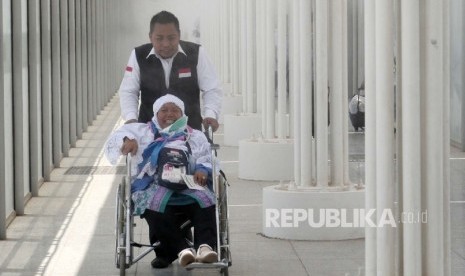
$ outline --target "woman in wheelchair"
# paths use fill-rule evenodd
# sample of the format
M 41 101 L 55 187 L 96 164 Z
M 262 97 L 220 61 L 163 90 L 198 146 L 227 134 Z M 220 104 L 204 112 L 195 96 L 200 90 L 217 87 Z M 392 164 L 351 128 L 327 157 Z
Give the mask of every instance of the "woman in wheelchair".
M 149 233 L 151 245 L 160 240 L 160 246 L 155 248 L 157 257 L 152 262 L 153 268 L 161 268 L 166 267 L 173 261 L 178 258 L 181 266 L 186 266 L 193 262 L 214 263 L 218 258 L 217 253 L 213 250 L 216 246 L 215 194 L 211 190 L 212 161 L 209 142 L 203 133 L 187 126 L 187 117 L 184 113 L 184 103 L 174 95 L 168 94 L 159 98 L 153 105 L 154 116 L 151 122 L 126 124 L 110 135 L 105 147 L 105 153 L 111 164 L 116 164 L 120 155 L 133 154 L 133 166 L 131 170 L 136 177 L 131 185 L 132 198 L 134 203 L 134 215 L 139 215 L 146 220 L 149 226 Z M 194 249 L 189 246 L 185 238 L 185 233 L 179 228 L 179 214 L 190 220 L 194 229 Z

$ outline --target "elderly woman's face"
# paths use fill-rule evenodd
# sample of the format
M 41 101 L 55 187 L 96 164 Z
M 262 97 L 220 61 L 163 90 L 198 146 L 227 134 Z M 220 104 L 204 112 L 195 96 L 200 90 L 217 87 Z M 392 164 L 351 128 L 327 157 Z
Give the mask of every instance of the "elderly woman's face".
M 163 129 L 167 127 L 173 123 L 177 120 L 183 116 L 182 111 L 178 106 L 173 103 L 164 103 L 156 115 L 158 123 L 161 128 Z

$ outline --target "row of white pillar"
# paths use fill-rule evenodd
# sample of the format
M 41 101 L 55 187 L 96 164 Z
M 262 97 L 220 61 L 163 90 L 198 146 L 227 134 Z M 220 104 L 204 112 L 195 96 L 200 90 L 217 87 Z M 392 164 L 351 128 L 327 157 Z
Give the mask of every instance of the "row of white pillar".
M 206 40 L 201 40 L 215 50 L 217 45 L 230 47 L 232 54 L 220 60 L 221 73 L 230 72 L 230 77 L 222 77 L 231 81 L 232 92 L 242 95 L 242 112 L 247 113 L 259 112 L 261 116 L 261 134 L 266 139 L 279 139 L 294 138 L 294 152 L 295 182 L 304 186 L 313 185 L 315 179 L 318 186 L 342 186 L 348 182 L 347 134 L 347 111 L 345 86 L 347 88 L 347 57 L 347 30 L 344 23 L 347 19 L 347 3 L 339 2 L 316 1 L 316 6 L 309 0 L 289 1 L 264 0 L 248 1 L 227 1 L 221 0 L 215 14 L 225 16 L 219 21 L 226 20 L 232 24 L 220 24 L 222 37 L 208 35 Z M 330 171 L 327 162 L 329 154 L 328 134 L 331 134 L 331 154 L 332 166 Z M 330 131 L 328 127 L 328 102 L 330 96 L 332 102 Z M 208 29 L 218 17 L 214 16 L 205 20 L 204 26 Z M 312 124 L 315 120 L 315 142 L 310 138 L 314 135 Z M 206 5 L 211 6 L 211 1 L 207 1 Z M 327 178 L 331 171 L 331 179 Z M 331 86 L 331 93 L 327 92 Z
M 397 230 L 389 226 L 366 229 L 366 275 L 450 275 L 449 167 L 448 163 L 449 145 L 449 64 L 448 1 L 396 1 L 388 0 L 374 1 L 364 0 L 365 44 L 366 134 L 366 209 L 377 209 L 377 219 L 384 210 L 397 210 L 397 216 L 427 211 L 428 223 L 403 223 Z M 292 131 L 290 136 L 294 139 L 294 176 L 297 183 L 303 186 L 311 186 L 315 178 L 317 187 L 340 186 L 348 183 L 347 109 L 345 88 L 348 80 L 347 57 L 347 3 L 343 1 L 304 0 L 283 2 L 256 0 L 255 5 L 255 21 L 251 20 L 250 6 L 238 1 L 229 5 L 229 16 L 230 28 L 223 30 L 228 36 L 231 49 L 230 63 L 221 67 L 229 69 L 233 91 L 244 95 L 243 110 L 250 113 L 249 100 L 255 99 L 256 109 L 262 116 L 262 134 L 267 139 L 282 138 L 281 122 L 275 130 L 275 111 L 287 112 L 282 104 L 284 75 L 287 65 L 283 64 L 284 52 L 288 53 L 291 114 Z M 250 69 L 248 63 L 251 59 L 255 61 L 256 82 L 252 90 L 246 85 L 249 75 L 241 73 Z M 249 44 L 250 34 L 241 36 L 244 26 L 242 22 L 247 22 L 247 29 L 255 30 L 255 39 Z M 312 148 L 312 115 L 315 114 L 315 149 Z M 327 128 L 327 114 L 328 98 L 331 103 L 330 112 L 331 126 Z M 331 147 L 328 155 L 328 133 Z M 331 167 L 326 163 L 330 155 Z M 288 16 L 288 23 L 283 18 L 284 14 Z M 395 83 L 397 94 L 393 93 Z
M 0 0 L 0 57 L 1 63 L 0 70 L 1 102 L 0 115 L 0 151 L 3 155 L 0 159 L 0 239 L 6 238 L 6 227 L 16 215 L 23 215 L 26 202 L 32 196 L 37 196 L 40 185 L 48 179 L 53 168 L 58 167 L 63 156 L 67 155 L 69 151 L 116 91 L 123 66 L 113 57 L 120 56 L 118 32 L 121 15 L 120 1 L 56 0 Z
M 366 209 L 376 209 L 378 220 L 385 209 L 396 210 L 399 220 L 411 215 L 415 218 L 424 211 L 427 215 L 427 224 L 417 220 L 403 222 L 398 229 L 388 226 L 373 228 L 366 228 L 366 275 L 450 275 L 449 164 L 449 46 L 448 1 L 367 1 L 365 6 L 366 128 Z M 397 80 L 393 82 L 395 25 L 400 26 L 397 30 L 396 70 Z M 394 96 L 392 92 L 394 84 L 397 83 L 396 107 L 397 111 L 394 115 Z M 397 11 L 397 20 L 393 11 Z M 397 148 L 395 141 L 397 135 Z
M 448 148 L 449 144 L 448 115 L 449 68 L 448 54 L 448 1 L 366 1 L 364 7 L 365 38 L 366 118 L 366 208 L 377 210 L 377 218 L 387 209 L 412 214 L 427 210 L 428 223 L 403 223 L 398 230 L 388 226 L 366 229 L 366 275 L 450 275 Z M 283 49 L 288 49 L 292 129 L 291 136 L 294 140 L 294 180 L 301 185 L 311 185 L 314 178 L 318 186 L 343 185 L 348 182 L 347 156 L 347 125 L 344 87 L 347 87 L 347 7 L 345 1 L 288 1 L 286 8 L 283 2 L 256 0 L 255 51 L 257 110 L 263 115 L 262 132 L 265 138 L 273 139 L 282 135 L 280 126 L 275 132 L 275 83 L 274 69 L 277 65 L 278 111 L 284 112 L 279 97 L 283 97 Z M 251 90 L 239 91 L 248 77 L 239 74 L 243 69 L 240 57 L 252 53 L 247 46 L 247 53 L 241 52 L 239 33 L 242 25 L 233 25 L 230 30 L 231 60 L 231 80 L 234 90 L 247 95 Z M 240 3 L 232 6 L 230 16 L 238 22 L 250 22 L 247 6 Z M 289 15 L 289 45 L 283 44 L 287 24 L 282 20 L 284 13 Z M 331 139 L 331 170 L 327 164 L 328 132 Z M 331 106 L 330 111 L 331 127 L 327 129 L 328 84 Z M 312 148 L 312 117 L 315 113 L 315 152 Z M 396 55 L 396 78 L 394 78 L 394 51 Z M 312 109 L 312 96 L 315 100 L 315 112 Z M 394 115 L 394 97 L 398 109 Z M 248 14 L 247 20 L 243 20 L 243 14 Z M 398 92 L 394 95 L 394 83 Z M 330 169 L 331 180 L 327 178 Z M 249 95 L 243 102 L 248 103 Z M 393 51 L 396 44 L 399 50 Z M 399 249 L 395 251 L 395 243 Z

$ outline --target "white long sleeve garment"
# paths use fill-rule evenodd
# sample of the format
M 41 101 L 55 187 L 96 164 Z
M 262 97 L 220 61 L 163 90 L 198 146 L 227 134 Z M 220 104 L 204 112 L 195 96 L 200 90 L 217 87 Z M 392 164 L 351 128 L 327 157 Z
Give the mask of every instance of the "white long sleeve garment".
M 198 82 L 202 97 L 203 104 L 202 113 L 203 118 L 207 117 L 214 118 L 218 120 L 221 108 L 223 92 L 219 78 L 213 64 L 201 45 L 199 51 L 197 68 Z M 125 121 L 138 118 L 139 99 L 140 87 L 140 70 L 134 48 L 130 55 L 123 79 L 119 88 L 121 111 L 122 117 Z M 172 64 L 174 57 L 167 59 L 162 58 L 152 49 L 147 58 L 151 55 L 155 55 L 161 61 L 165 75 L 165 86 L 169 88 L 169 80 Z M 179 45 L 177 54 L 182 54 L 186 55 L 181 46 Z
M 137 140 L 138 146 L 138 150 L 133 159 L 131 171 L 132 175 L 137 175 L 137 165 L 143 161 L 142 152 L 148 147 L 150 143 L 154 141 L 154 135 L 150 128 L 149 124 L 141 123 L 133 123 L 124 125 L 110 135 L 105 144 L 104 149 L 104 153 L 106 157 L 112 165 L 116 165 L 120 156 L 122 155 L 121 150 L 124 137 Z M 200 131 L 193 129 L 189 137 L 188 142 L 191 148 L 193 158 L 197 164 L 201 164 L 208 168 L 212 168 L 212 162 L 210 146 L 204 134 Z M 184 141 L 178 141 L 180 140 L 168 142 L 165 146 L 166 147 L 188 151 Z M 148 172 L 150 176 L 156 171 Z

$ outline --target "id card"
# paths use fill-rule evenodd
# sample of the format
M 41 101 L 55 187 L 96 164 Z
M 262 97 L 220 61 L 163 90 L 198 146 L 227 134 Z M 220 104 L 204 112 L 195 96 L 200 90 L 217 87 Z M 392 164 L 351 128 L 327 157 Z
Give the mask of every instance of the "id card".
M 185 174 L 186 170 L 184 166 L 180 167 L 176 167 L 170 164 L 165 164 L 163 167 L 162 179 L 165 181 L 173 183 L 183 183 L 183 180 L 182 175 Z

